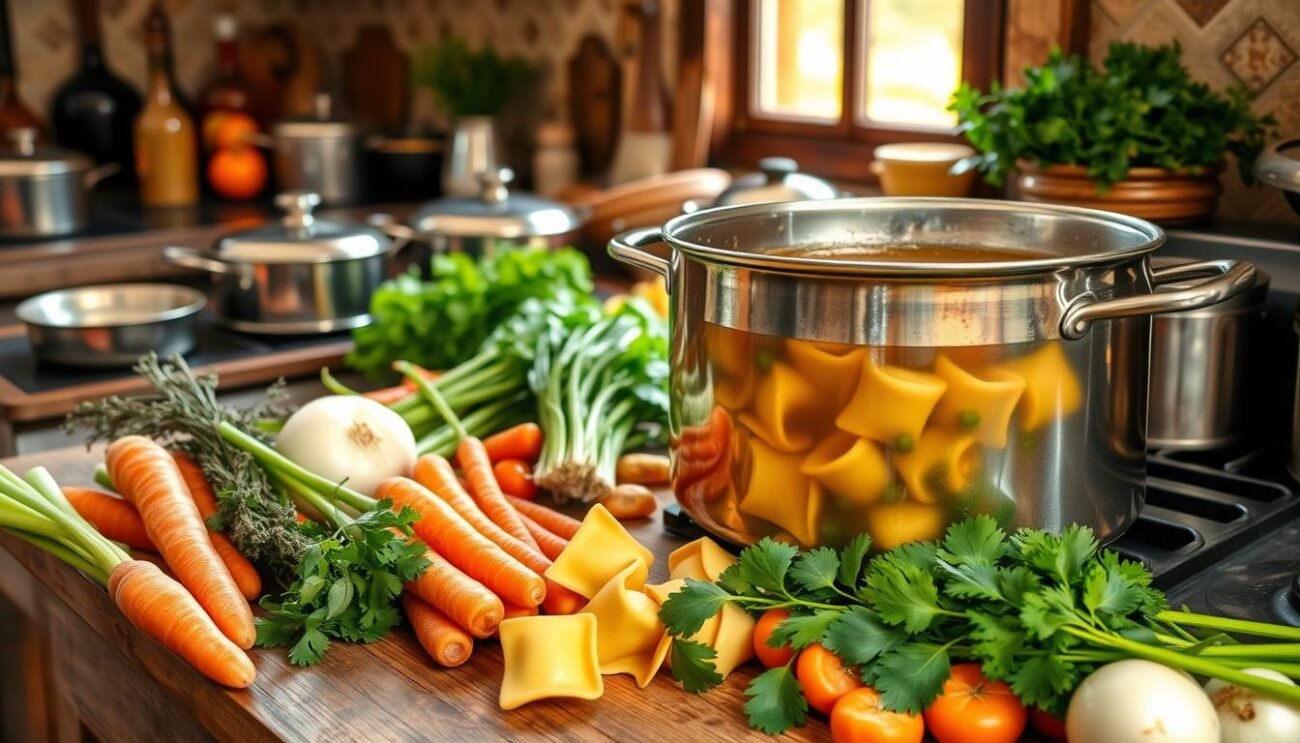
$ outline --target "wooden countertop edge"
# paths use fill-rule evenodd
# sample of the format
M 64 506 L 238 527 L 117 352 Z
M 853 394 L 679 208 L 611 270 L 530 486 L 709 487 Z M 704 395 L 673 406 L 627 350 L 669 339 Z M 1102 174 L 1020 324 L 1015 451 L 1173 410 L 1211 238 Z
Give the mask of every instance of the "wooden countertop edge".
M 316 373 L 323 366 L 338 365 L 352 346 L 352 340 L 341 340 L 334 343 L 309 346 L 305 348 L 241 358 L 199 367 L 195 371 L 217 373 L 225 389 L 249 385 L 282 377 L 288 378 Z M 35 393 L 25 391 L 6 378 L 0 375 L 0 412 L 10 422 L 28 422 L 53 418 L 70 412 L 79 401 L 115 395 L 141 394 L 149 391 L 149 386 L 141 377 L 131 376 L 69 388 Z

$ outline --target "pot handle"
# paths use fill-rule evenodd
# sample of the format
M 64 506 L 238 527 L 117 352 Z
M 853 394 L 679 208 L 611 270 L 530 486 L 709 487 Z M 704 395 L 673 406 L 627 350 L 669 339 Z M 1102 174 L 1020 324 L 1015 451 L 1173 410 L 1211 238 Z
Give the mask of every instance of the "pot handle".
M 1152 269 L 1151 274 L 1155 291 L 1149 294 L 1102 300 L 1097 300 L 1093 294 L 1087 294 L 1075 300 L 1066 308 L 1061 321 L 1061 336 L 1074 341 L 1086 335 L 1092 323 L 1100 320 L 1192 310 L 1219 303 L 1254 285 L 1257 271 L 1251 262 L 1222 259 L 1187 263 Z M 1182 288 L 1161 290 L 1161 285 L 1208 275 L 1211 277 Z
M 387 251 L 389 255 L 394 255 L 410 244 L 418 239 L 419 235 L 416 230 L 399 223 L 392 215 L 384 213 L 374 213 L 367 218 L 367 223 L 387 236 L 392 241 Z
M 621 262 L 659 274 L 664 280 L 666 288 L 671 291 L 669 278 L 670 266 L 667 260 L 644 250 L 645 246 L 663 242 L 661 229 L 657 227 L 627 231 L 613 237 L 608 244 L 608 251 L 610 255 Z
M 114 175 L 121 171 L 121 166 L 117 163 L 106 163 L 87 171 L 83 176 L 83 187 L 87 189 L 92 189 L 99 183 L 105 179 Z
M 179 266 L 196 270 L 219 274 L 242 275 L 246 273 L 239 264 L 230 263 L 205 257 L 191 248 L 168 246 L 163 249 L 163 258 L 169 263 Z

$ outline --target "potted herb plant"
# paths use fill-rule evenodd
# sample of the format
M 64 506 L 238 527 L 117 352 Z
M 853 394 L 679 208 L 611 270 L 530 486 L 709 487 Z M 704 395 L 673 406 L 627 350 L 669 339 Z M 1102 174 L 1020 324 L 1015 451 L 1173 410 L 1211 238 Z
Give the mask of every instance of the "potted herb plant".
M 1167 224 L 1199 221 L 1213 214 L 1220 190 L 1218 178 L 1227 152 L 1235 155 L 1243 180 L 1254 182 L 1250 170 L 1275 120 L 1253 114 L 1246 89 L 1235 85 L 1221 94 L 1194 80 L 1181 62 L 1179 45 L 1145 47 L 1129 43 L 1113 43 L 1099 70 L 1080 57 L 1053 52 L 1044 66 L 1026 69 L 1023 89 L 1002 89 L 995 83 L 988 94 L 963 84 L 949 107 L 958 114 L 959 128 L 978 152 L 957 165 L 958 172 L 976 167 L 995 186 L 1015 171 L 1021 199 L 1107 209 Z
M 477 175 L 497 168 L 495 119 L 512 98 L 524 90 L 533 77 L 534 67 L 521 57 L 500 55 L 489 46 L 474 51 L 461 39 L 454 37 L 419 50 L 414 63 L 413 76 L 415 83 L 431 90 L 440 106 L 452 119 L 452 129 L 443 166 L 443 190 L 450 196 L 476 196 L 481 190 Z

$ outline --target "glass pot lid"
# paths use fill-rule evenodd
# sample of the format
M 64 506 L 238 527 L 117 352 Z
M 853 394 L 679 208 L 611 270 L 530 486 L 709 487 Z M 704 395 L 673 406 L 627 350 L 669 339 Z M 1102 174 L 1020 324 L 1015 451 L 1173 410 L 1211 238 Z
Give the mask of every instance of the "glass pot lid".
M 452 197 L 435 200 L 417 211 L 411 221 L 416 230 L 422 233 L 454 237 L 511 238 L 560 235 L 577 229 L 583 220 L 578 211 L 568 206 L 533 194 L 509 191 L 508 186 L 515 176 L 510 168 L 502 169 L 479 174 L 481 193 L 475 197 Z
M 362 224 L 319 220 L 312 213 L 322 200 L 315 192 L 295 191 L 277 194 L 276 205 L 285 212 L 280 222 L 270 222 L 259 227 L 227 235 L 217 241 L 212 250 L 215 258 L 230 262 L 255 263 L 319 263 L 367 258 L 388 251 L 390 240 L 376 229 Z
M 779 272 L 843 276 L 945 277 L 986 277 L 1043 273 L 1069 267 L 1103 264 L 1150 253 L 1165 242 L 1164 231 L 1145 220 L 1104 211 L 1052 205 L 970 199 L 900 198 L 854 198 L 720 207 L 675 217 L 662 228 L 665 242 L 685 254 L 715 264 L 750 267 Z
M 11 149 L 0 152 L 0 177 L 15 176 L 29 176 L 34 177 L 74 173 L 81 174 L 90 171 L 93 166 L 89 158 L 75 151 L 51 145 L 37 143 L 38 133 L 36 129 L 24 127 L 11 130 L 8 135 L 12 145 Z

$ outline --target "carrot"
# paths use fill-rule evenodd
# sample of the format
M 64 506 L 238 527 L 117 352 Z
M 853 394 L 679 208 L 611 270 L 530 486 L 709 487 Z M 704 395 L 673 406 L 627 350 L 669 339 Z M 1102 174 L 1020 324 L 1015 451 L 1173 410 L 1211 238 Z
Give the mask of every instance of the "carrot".
M 497 596 L 477 581 L 470 577 L 433 550 L 428 550 L 425 556 L 431 563 L 416 579 L 405 583 L 405 589 L 452 619 L 455 623 L 474 636 L 482 638 L 492 636 L 504 615 L 503 603 Z
M 524 606 L 536 606 L 545 598 L 546 587 L 542 579 L 476 530 L 445 502 L 418 483 L 402 476 L 384 480 L 376 489 L 375 498 L 392 500 L 394 508 L 410 507 L 422 516 L 414 525 L 416 532 L 432 549 L 506 601 Z
M 543 436 L 541 429 L 536 423 L 527 422 L 511 427 L 483 439 L 483 445 L 493 463 L 508 459 L 517 459 L 532 463 L 536 462 L 542 450 Z
M 655 497 L 651 491 L 644 486 L 629 483 L 616 486 L 601 502 L 613 516 L 621 521 L 648 517 L 655 512 L 657 505 Z
M 506 499 L 522 516 L 526 516 L 542 527 L 554 534 L 565 539 L 572 539 L 582 522 L 546 506 L 507 495 Z
M 231 688 L 246 688 L 252 684 L 256 676 L 255 667 L 247 655 L 221 632 L 191 594 L 179 583 L 166 576 L 152 563 L 139 560 L 127 560 L 117 564 L 109 575 L 108 588 L 110 596 L 123 614 L 133 625 L 154 637 L 210 679 Z
M 209 526 L 209 539 L 245 598 L 251 601 L 261 595 L 262 589 L 261 579 L 254 565 L 238 551 L 225 535 Z M 172 452 L 172 456 L 205 523 L 219 511 L 216 496 L 198 464 L 185 452 Z
M 112 480 L 127 499 L 136 506 L 144 522 L 147 533 L 178 578 L 228 638 L 242 648 L 251 648 L 256 636 L 251 609 L 210 541 L 207 529 L 178 468 L 167 451 L 149 439 L 133 435 L 117 439 L 107 449 L 106 462 Z
M 532 477 L 532 468 L 528 463 L 517 459 L 507 459 L 496 462 L 493 466 L 493 473 L 503 493 L 515 496 L 528 501 L 535 500 L 538 489 Z
M 568 544 L 568 541 L 547 530 L 535 521 L 521 513 L 520 518 L 538 543 L 541 550 L 548 559 L 555 560 Z
M 529 616 L 535 616 L 539 614 L 538 607 L 525 608 L 509 604 L 505 606 L 505 619 Z
M 545 578 L 545 573 L 552 563 L 538 548 L 524 543 L 506 532 L 489 518 L 484 513 L 460 484 L 449 462 L 439 455 L 431 454 L 418 459 L 413 475 L 417 482 L 449 505 L 453 511 L 475 530 L 546 581 L 546 594 L 544 605 L 549 613 L 572 613 L 572 611 L 560 611 L 582 603 L 582 597 L 568 589 Z
M 77 512 L 101 534 L 109 539 L 123 543 L 132 548 L 156 552 L 157 548 L 150 539 L 138 512 L 129 502 L 108 493 L 91 488 L 64 486 L 60 490 Z
M 460 627 L 441 612 L 410 593 L 404 593 L 401 598 L 407 617 L 419 642 L 429 655 L 439 664 L 448 668 L 459 666 L 469 660 L 473 647 L 473 639 Z
M 411 394 L 411 389 L 404 385 L 399 384 L 395 386 L 377 389 L 362 393 L 363 396 L 385 405 L 391 404 Z
M 530 547 L 536 548 L 537 544 L 519 519 L 516 512 L 505 499 L 492 468 L 491 460 L 482 441 L 473 437 L 466 437 L 461 439 L 456 452 L 457 461 L 469 485 L 468 491 L 484 514 L 509 534 Z

